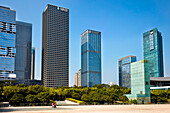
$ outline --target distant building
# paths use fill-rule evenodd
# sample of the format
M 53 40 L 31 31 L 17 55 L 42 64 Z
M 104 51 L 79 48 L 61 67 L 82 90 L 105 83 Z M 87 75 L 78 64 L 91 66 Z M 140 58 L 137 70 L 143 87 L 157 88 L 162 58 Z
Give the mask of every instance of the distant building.
M 16 79 L 31 79 L 31 56 L 32 40 L 32 24 L 24 22 L 18 21 L 16 21 L 16 50 L 15 63 L 15 67 Z
M 35 48 L 32 48 L 31 57 L 31 80 L 34 80 L 35 78 Z
M 75 73 L 75 85 L 79 87 L 80 85 L 81 87 L 81 69 L 79 69 L 78 73 Z
M 43 85 L 46 87 L 52 87 L 69 86 L 69 9 L 61 7 L 48 4 L 43 13 L 42 36 L 42 75 L 41 80 L 43 81 Z
M 14 74 L 15 64 L 15 58 L 16 50 L 15 46 L 16 32 L 16 11 L 9 9 L 11 8 L 0 6 L 0 80 L 12 80 L 16 78 L 16 75 Z
M 78 86 L 81 86 L 81 69 L 79 69 L 78 74 Z
M 75 86 L 78 86 L 78 73 L 75 73 Z
M 164 77 L 164 73 L 163 60 L 163 52 L 162 37 L 161 32 L 159 32 L 157 28 L 155 28 L 151 30 L 144 33 L 143 34 L 143 45 L 144 59 L 149 60 L 149 63 L 150 77 Z
M 131 94 L 128 94 L 126 95 L 128 98 L 133 100 L 136 99 L 138 103 L 149 103 L 150 101 L 150 83 L 149 68 L 149 61 L 147 60 L 142 60 L 137 62 L 131 63 Z
M 129 55 L 131 56 L 122 57 L 124 58 L 119 59 L 119 86 L 122 87 L 126 87 L 131 88 L 131 64 L 132 62 L 136 62 L 136 56 Z
M 109 83 L 110 87 L 111 86 L 115 84 L 112 82 Z
M 151 85 L 150 89 L 152 90 L 161 89 L 170 89 L 170 77 L 150 77 L 150 87 Z
M 81 34 L 81 85 L 85 87 L 91 87 L 97 84 L 101 84 L 101 52 L 101 32 L 90 30 L 86 30 L 85 32 Z
M 23 84 L 27 86 L 34 85 L 43 85 L 41 80 L 37 80 L 33 79 L 35 80 L 27 79 L 22 79 L 24 80 L 17 79 L 16 81 L 15 79 L 15 84 Z

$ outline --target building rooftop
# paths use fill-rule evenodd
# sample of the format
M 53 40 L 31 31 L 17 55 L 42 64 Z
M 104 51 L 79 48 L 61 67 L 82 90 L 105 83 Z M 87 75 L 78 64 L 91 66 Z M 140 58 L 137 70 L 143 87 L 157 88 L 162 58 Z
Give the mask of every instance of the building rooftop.
M 57 8 L 57 10 L 59 10 L 67 12 L 70 10 L 67 8 L 62 7 L 50 4 L 47 4 L 46 8 L 45 8 L 44 12 L 47 10 L 48 6 L 52 6 Z
M 150 81 L 170 81 L 170 77 L 150 77 Z
M 136 58 L 136 56 L 131 55 L 124 57 L 118 60 L 120 61 L 127 58 L 132 57 Z
M 0 8 L 5 9 L 11 10 L 10 9 L 9 7 L 8 7 L 0 6 Z
M 97 34 L 101 35 L 101 32 L 88 29 L 86 31 L 81 34 L 81 37 L 85 35 L 86 33 L 90 33 Z

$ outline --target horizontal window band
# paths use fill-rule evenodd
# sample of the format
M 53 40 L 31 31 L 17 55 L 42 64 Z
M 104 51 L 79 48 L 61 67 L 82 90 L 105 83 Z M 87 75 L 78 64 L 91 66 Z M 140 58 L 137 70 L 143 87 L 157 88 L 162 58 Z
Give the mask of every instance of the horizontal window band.
M 98 53 L 102 53 L 100 51 L 88 50 L 80 54 L 82 55 L 88 52 Z
M 82 74 L 91 73 L 100 73 L 102 72 L 94 71 L 85 71 L 87 72 L 82 72 Z

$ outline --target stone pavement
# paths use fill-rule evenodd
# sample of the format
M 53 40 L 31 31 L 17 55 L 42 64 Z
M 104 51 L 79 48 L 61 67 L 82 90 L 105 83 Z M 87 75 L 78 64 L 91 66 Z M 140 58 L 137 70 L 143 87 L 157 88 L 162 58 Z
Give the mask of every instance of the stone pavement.
M 26 107 L 10 107 L 0 108 L 0 112 L 3 113 L 13 112 L 14 113 L 46 113 L 50 112 L 55 113 L 170 113 L 170 104 L 156 104 L 152 105 L 89 105 L 71 106 L 57 106 L 57 108 L 51 108 L 51 106 L 44 106 Z

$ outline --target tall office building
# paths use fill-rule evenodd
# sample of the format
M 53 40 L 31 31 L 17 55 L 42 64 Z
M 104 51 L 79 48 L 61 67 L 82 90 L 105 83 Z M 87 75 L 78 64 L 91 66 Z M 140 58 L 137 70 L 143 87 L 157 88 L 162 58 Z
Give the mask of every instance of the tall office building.
M 68 9 L 61 7 L 48 4 L 43 13 L 43 19 L 42 38 L 42 78 L 44 86 L 48 87 L 52 87 L 67 86 L 69 85 L 69 9 Z
M 78 74 L 78 86 L 81 86 L 81 69 L 79 69 Z
M 24 22 L 18 21 L 16 21 L 16 50 L 15 63 L 15 67 L 16 79 L 31 79 L 31 56 L 32 40 L 32 24 Z
M 15 60 L 15 56 L 16 50 L 15 46 L 16 30 L 16 11 L 9 9 L 11 8 L 0 6 L 0 80 L 6 80 L 15 79 L 16 77 L 15 73 L 14 75 Z
M 138 103 L 149 103 L 150 101 L 150 82 L 149 67 L 149 61 L 147 60 L 142 60 L 137 62 L 131 63 L 131 94 L 127 94 L 126 96 L 131 100 L 132 98 L 132 100 L 136 99 Z
M 31 55 L 31 80 L 34 80 L 35 78 L 35 48 L 32 48 Z
M 143 34 L 143 47 L 144 55 L 144 59 L 149 60 L 150 66 L 149 65 L 150 73 L 150 77 L 164 77 L 164 73 L 163 60 L 163 52 L 162 39 L 161 32 L 159 32 L 157 28 L 155 28 L 151 30 L 144 33 Z
M 130 65 L 132 62 L 136 62 L 136 56 L 135 56 L 129 55 L 131 56 L 122 57 L 124 58 L 119 59 L 119 86 L 122 87 L 126 87 L 131 88 L 131 76 Z
M 81 85 L 85 87 L 92 87 L 92 86 L 97 84 L 101 84 L 101 32 L 90 30 L 86 30 L 85 32 L 81 34 Z
M 81 69 L 79 69 L 78 73 L 75 73 L 75 85 L 79 87 L 80 85 L 81 87 Z
M 75 86 L 78 86 L 78 73 L 75 73 Z

